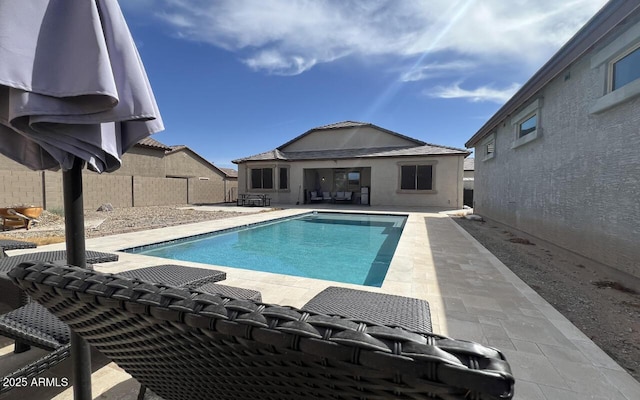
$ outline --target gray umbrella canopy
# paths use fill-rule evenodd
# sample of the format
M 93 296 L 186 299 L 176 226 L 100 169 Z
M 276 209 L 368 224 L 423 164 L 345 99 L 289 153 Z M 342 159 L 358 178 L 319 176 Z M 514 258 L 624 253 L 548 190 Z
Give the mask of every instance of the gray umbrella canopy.
M 111 172 L 121 167 L 121 155 L 141 139 L 164 128 L 147 76 L 132 38 L 116 0 L 0 0 L 0 153 L 34 170 L 62 168 L 67 262 L 82 267 L 86 266 L 82 185 L 82 169 L 84 164 L 96 172 Z M 71 344 L 74 400 L 92 400 L 89 345 L 73 332 Z
M 66 0 L 1 0 L 0 5 L 0 153 L 34 170 L 51 169 L 70 170 L 76 158 L 84 160 L 89 168 L 97 172 L 109 172 L 120 168 L 122 154 L 144 137 L 164 128 L 145 70 L 118 4 L 115 0 L 70 1 Z

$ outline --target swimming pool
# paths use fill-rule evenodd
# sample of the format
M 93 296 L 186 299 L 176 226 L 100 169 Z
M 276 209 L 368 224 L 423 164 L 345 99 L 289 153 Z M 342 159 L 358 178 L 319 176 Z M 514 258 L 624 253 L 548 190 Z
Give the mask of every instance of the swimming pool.
M 187 238 L 123 250 L 131 253 L 245 269 L 379 287 L 381 286 L 392 259 L 406 221 L 407 215 L 354 214 L 322 212 L 314 212 L 299 216 L 195 236 Z

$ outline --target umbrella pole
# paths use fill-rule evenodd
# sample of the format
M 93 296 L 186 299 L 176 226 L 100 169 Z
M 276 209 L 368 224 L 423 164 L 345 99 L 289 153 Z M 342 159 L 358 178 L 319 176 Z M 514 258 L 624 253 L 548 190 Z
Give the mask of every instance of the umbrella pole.
M 76 156 L 72 169 L 63 172 L 63 190 L 65 217 L 65 237 L 67 252 L 67 264 L 86 268 L 86 258 L 84 228 L 83 194 L 82 181 L 82 175 L 83 161 Z M 72 330 L 71 337 L 71 350 L 73 382 L 74 400 L 92 400 L 91 385 L 91 360 L 89 344 Z

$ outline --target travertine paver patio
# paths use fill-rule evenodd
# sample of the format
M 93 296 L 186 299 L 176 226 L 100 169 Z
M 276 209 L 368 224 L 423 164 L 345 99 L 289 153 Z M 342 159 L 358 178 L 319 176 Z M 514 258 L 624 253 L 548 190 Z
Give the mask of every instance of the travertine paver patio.
M 579 399 L 634 400 L 640 398 L 640 384 L 635 380 L 579 330 L 509 270 L 496 258 L 447 216 L 430 209 L 388 209 L 393 212 L 407 213 L 409 217 L 397 250 L 382 288 L 365 288 L 369 290 L 422 298 L 430 302 L 434 332 L 491 345 L 503 351 L 511 365 L 516 379 L 516 399 L 543 399 L 550 400 Z M 333 282 L 185 262 L 172 263 L 219 269 L 228 272 L 225 284 L 260 290 L 265 302 L 301 306 L 318 292 L 328 286 L 363 287 Z M 116 251 L 124 248 L 187 236 L 309 211 L 301 207 L 220 220 L 87 240 L 87 249 L 105 251 Z M 112 363 L 93 373 L 93 395 L 101 399 L 134 398 L 138 385 Z M 120 262 L 96 265 L 100 271 L 115 272 L 127 269 L 168 263 L 166 259 L 120 253 Z M 72 399 L 71 389 L 39 390 L 28 391 L 30 399 L 32 393 L 40 398 Z M 70 376 L 68 363 L 53 371 L 58 376 Z M 7 345 L 0 357 L 18 362 Z M 348 211 L 380 212 L 374 208 L 347 207 Z M 24 397 L 26 392 L 14 389 L 8 398 Z M 62 248 L 61 244 L 46 247 L 51 249 Z

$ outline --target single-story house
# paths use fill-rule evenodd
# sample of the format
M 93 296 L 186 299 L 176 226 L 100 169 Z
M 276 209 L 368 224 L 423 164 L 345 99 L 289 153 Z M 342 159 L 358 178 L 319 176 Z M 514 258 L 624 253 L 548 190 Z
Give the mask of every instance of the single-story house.
M 475 176 L 474 211 L 487 218 L 513 227 L 610 267 L 609 272 L 626 277 L 640 278 L 640 124 L 640 2 L 611 0 L 538 71 L 466 143 L 466 148 L 475 148 Z
M 344 121 L 311 129 L 273 150 L 232 161 L 238 165 L 238 193 L 267 194 L 274 203 L 293 204 L 310 202 L 312 193 L 319 197 L 325 192 L 334 198 L 342 194 L 351 194 L 349 202 L 379 206 L 428 206 L 450 208 L 461 208 L 463 201 L 462 183 L 464 158 L 470 154 L 467 150 L 431 144 L 380 127 L 370 123 Z
M 188 190 L 188 204 L 209 203 L 217 203 L 234 201 L 237 190 L 237 174 L 234 170 L 222 169 L 213 164 L 185 145 L 171 146 L 171 149 L 166 152 L 164 158 L 166 173 L 166 177 L 186 179 Z

